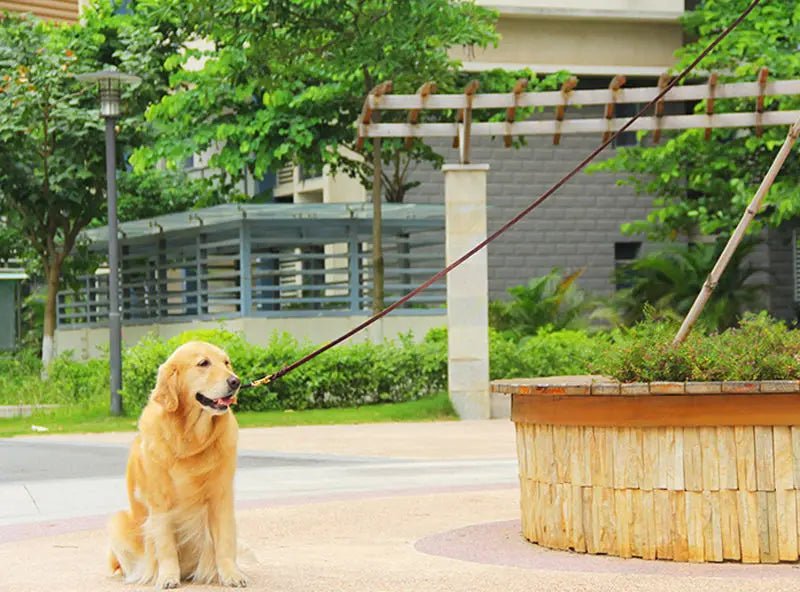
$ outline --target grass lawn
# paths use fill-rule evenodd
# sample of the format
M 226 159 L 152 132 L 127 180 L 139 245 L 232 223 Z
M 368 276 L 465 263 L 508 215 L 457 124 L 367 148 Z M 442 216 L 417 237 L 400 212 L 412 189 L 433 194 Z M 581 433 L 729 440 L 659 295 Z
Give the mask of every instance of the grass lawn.
M 412 402 L 382 404 L 351 408 L 316 409 L 300 411 L 241 412 L 236 415 L 241 427 L 256 427 L 329 424 L 345 424 L 387 422 L 449 420 L 457 418 L 446 392 Z M 0 437 L 46 433 L 75 433 L 125 431 L 136 430 L 136 417 L 112 417 L 108 415 L 108 409 L 104 407 L 93 409 L 64 408 L 49 412 L 40 412 L 29 417 L 15 418 L 0 418 Z M 32 426 L 47 428 L 47 432 L 35 431 Z

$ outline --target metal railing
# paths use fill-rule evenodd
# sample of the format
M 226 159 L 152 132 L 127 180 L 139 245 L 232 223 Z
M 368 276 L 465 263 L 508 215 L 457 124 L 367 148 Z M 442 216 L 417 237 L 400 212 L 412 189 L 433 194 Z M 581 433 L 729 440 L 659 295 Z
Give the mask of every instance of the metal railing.
M 169 240 L 165 239 L 123 243 L 119 287 L 123 322 L 130 324 L 244 316 L 287 316 L 362 315 L 371 311 L 372 276 L 370 244 L 353 231 L 348 238 L 278 238 L 232 229 L 224 233 L 202 234 Z M 391 305 L 441 268 L 444 262 L 444 234 L 442 228 L 384 237 L 386 303 Z M 108 274 L 95 274 L 81 278 L 82 285 L 78 291 L 64 290 L 58 294 L 58 323 L 61 328 L 106 324 L 108 315 Z M 405 307 L 410 314 L 441 313 L 446 301 L 446 284 L 441 280 Z

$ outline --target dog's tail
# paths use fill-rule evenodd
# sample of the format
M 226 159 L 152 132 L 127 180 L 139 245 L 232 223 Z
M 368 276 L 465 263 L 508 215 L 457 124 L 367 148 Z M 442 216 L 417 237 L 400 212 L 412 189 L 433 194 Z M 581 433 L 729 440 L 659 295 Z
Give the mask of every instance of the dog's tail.
M 122 574 L 122 568 L 120 563 L 113 550 L 109 549 L 108 556 L 110 573 L 114 576 L 118 571 Z
M 129 511 L 120 511 L 112 516 L 108 524 L 108 530 L 110 538 L 109 565 L 112 574 L 119 571 L 126 580 L 139 579 L 141 575 L 144 551 L 144 543 L 141 530 L 141 525 L 137 524 Z

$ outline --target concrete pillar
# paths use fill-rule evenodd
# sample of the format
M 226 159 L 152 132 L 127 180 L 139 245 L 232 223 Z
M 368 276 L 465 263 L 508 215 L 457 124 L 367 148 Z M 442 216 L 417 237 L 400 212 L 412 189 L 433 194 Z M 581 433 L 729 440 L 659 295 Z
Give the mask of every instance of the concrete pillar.
M 484 248 L 447 275 L 448 363 L 449 396 L 461 419 L 486 419 L 490 418 L 488 331 L 488 292 L 487 253 Z M 444 165 L 446 217 L 446 257 L 448 265 L 487 237 L 486 207 L 486 192 L 488 164 Z

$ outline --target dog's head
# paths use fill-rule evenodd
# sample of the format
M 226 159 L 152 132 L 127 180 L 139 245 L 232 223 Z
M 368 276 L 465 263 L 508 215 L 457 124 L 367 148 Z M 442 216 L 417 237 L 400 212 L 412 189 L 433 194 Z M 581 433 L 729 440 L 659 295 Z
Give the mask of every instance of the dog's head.
M 226 413 L 231 405 L 236 402 L 236 396 L 241 384 L 240 380 L 232 370 L 230 359 L 224 351 L 213 345 L 203 342 L 193 341 L 180 346 L 159 368 L 157 383 L 151 395 L 151 400 L 159 404 L 168 412 L 187 411 L 195 405 L 210 413 L 217 415 Z

